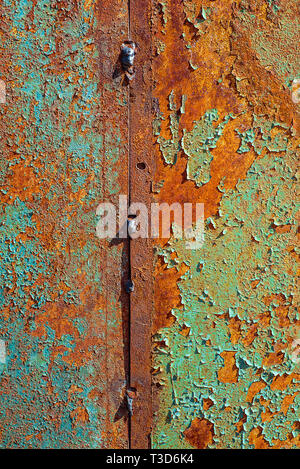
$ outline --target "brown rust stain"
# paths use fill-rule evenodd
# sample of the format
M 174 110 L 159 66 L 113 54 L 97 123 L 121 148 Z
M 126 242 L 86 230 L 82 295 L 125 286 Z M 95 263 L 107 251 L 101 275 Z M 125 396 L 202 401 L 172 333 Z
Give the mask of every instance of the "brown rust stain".
M 280 351 L 273 352 L 264 357 L 263 362 L 263 366 L 268 367 L 270 367 L 277 364 L 281 364 L 282 363 L 284 359 L 284 355 L 283 351 L 279 350 Z
M 83 424 L 89 421 L 89 416 L 87 411 L 85 407 L 78 407 L 75 409 L 70 414 L 70 416 L 72 420 L 72 423 L 73 427 L 78 425 Z
M 184 95 L 187 100 L 185 111 L 179 118 L 179 138 L 183 129 L 191 130 L 194 122 L 198 120 L 207 109 L 217 108 L 221 117 L 231 112 L 237 115 L 236 119 L 227 124 L 216 148 L 212 149 L 211 180 L 202 187 L 197 187 L 194 182 L 187 179 L 186 171 L 187 159 L 183 151 L 179 151 L 177 162 L 172 166 L 166 164 L 157 145 L 156 147 L 156 183 L 163 180 L 163 186 L 155 197 L 157 201 L 172 203 L 176 201 L 183 203 L 192 201 L 205 203 L 205 219 L 217 213 L 222 196 L 218 186 L 223 179 L 225 190 L 234 188 L 239 180 L 244 178 L 248 170 L 258 155 L 252 150 L 242 154 L 238 152 L 240 140 L 234 129 L 238 127 L 247 129 L 253 123 L 253 114 L 268 116 L 288 125 L 299 122 L 296 104 L 291 103 L 289 91 L 283 88 L 281 81 L 276 74 L 264 68 L 253 49 L 247 28 L 239 16 L 240 2 L 228 1 L 207 5 L 197 1 L 191 6 L 192 10 L 201 11 L 201 7 L 212 7 L 211 21 L 201 23 L 201 35 L 193 23 L 187 20 L 184 3 L 178 0 L 173 2 L 155 2 L 153 21 L 155 28 L 154 39 L 164 44 L 163 53 L 158 53 L 154 61 L 155 96 L 159 103 L 159 110 L 165 118 L 162 122 L 160 135 L 170 139 L 170 127 L 169 118 L 171 111 L 169 107 L 168 98 L 172 91 L 177 98 L 177 109 L 179 110 L 179 99 Z M 270 20 L 270 13 L 264 2 L 249 6 L 247 1 L 246 8 L 269 28 L 276 15 Z M 276 232 L 285 232 L 289 227 L 277 227 Z M 161 315 L 162 308 L 158 307 L 156 315 Z M 191 62 L 199 68 L 194 70 L 191 66 Z M 191 48 L 187 50 L 187 44 L 191 44 Z M 162 321 L 154 319 L 160 325 Z M 263 157 L 265 150 L 259 157 Z
M 285 396 L 282 402 L 282 403 L 280 411 L 285 415 L 287 415 L 287 413 L 291 405 L 293 404 L 296 397 L 299 393 L 300 391 L 298 391 L 294 393 L 295 394 Z
M 266 387 L 266 383 L 263 381 L 259 381 L 251 384 L 246 397 L 247 402 L 253 402 L 254 397 L 263 389 Z
M 236 365 L 235 358 L 236 352 L 226 351 L 220 354 L 220 355 L 224 360 L 224 367 L 219 370 L 218 374 L 218 378 L 220 382 L 227 383 L 234 383 L 238 382 L 238 369 Z
M 183 263 L 178 270 L 176 267 L 168 268 L 161 256 L 155 266 L 155 271 L 154 275 L 157 280 L 155 284 L 154 299 L 156 312 L 159 308 L 160 313 L 154 316 L 152 327 L 154 332 L 167 325 L 170 326 L 175 322 L 175 318 L 172 314 L 172 309 L 182 307 L 180 293 L 178 286 L 178 282 L 184 273 L 188 270 L 188 266 Z
M 127 424 L 124 420 L 114 421 L 115 414 L 120 404 L 127 371 L 126 347 L 128 308 L 122 289 L 122 276 L 126 267 L 126 246 L 109 247 L 109 242 L 98 239 L 95 235 L 97 205 L 103 201 L 117 202 L 118 193 L 127 193 L 128 175 L 128 142 L 127 89 L 111 79 L 121 40 L 127 35 L 128 19 L 128 4 L 122 0 L 102 1 L 65 0 L 56 2 L 24 2 L 22 9 L 17 1 L 1 4 L 1 45 L 3 60 L 1 76 L 7 83 L 7 103 L 1 107 L 1 138 L 3 149 L 0 186 L 3 203 L 1 213 L 4 222 L 1 226 L 2 253 L 6 251 L 1 278 L 5 285 L 5 301 L 1 310 L 1 336 L 5 336 L 8 352 L 5 370 L 1 369 L 1 411 L 3 418 L 1 445 L 16 448 L 74 448 L 105 447 L 126 448 L 128 444 Z
M 273 390 L 284 390 L 288 387 L 289 387 L 293 380 L 298 381 L 300 381 L 300 374 L 294 373 L 289 374 L 291 375 L 285 374 L 280 376 L 274 377 L 270 387 Z
M 253 445 L 255 449 L 268 449 L 271 447 L 270 446 L 266 440 L 264 438 L 262 434 L 262 428 L 260 427 L 256 428 L 255 428 L 250 432 L 249 439 L 249 443 Z
M 214 402 L 209 398 L 205 398 L 207 399 L 203 399 L 203 409 L 206 410 L 210 409 L 214 404 Z
M 191 423 L 190 427 L 184 431 L 184 436 L 187 441 L 194 447 L 198 449 L 205 449 L 213 442 L 214 432 L 214 426 L 211 422 L 206 419 L 195 418 Z

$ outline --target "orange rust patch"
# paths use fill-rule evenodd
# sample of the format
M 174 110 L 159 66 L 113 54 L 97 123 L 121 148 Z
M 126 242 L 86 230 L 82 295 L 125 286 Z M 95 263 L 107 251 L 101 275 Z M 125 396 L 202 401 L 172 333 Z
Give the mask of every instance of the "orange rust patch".
M 255 324 L 251 326 L 249 331 L 248 332 L 246 336 L 243 340 L 243 342 L 245 346 L 246 347 L 250 346 L 257 335 L 257 332 L 258 324 Z
M 263 300 L 266 305 L 269 306 L 273 301 L 277 301 L 279 303 L 283 303 L 286 301 L 286 297 L 282 294 L 281 293 L 279 294 L 272 294 L 265 297 L 264 298 Z
M 18 198 L 23 201 L 32 201 L 36 193 L 40 192 L 40 180 L 35 172 L 33 167 L 25 166 L 23 162 L 12 166 L 12 173 L 7 179 L 7 183 L 9 186 L 9 190 L 7 194 L 2 197 L 2 203 L 12 204 L 16 200 L 14 199 Z
M 243 430 L 244 422 L 245 424 L 247 420 L 247 416 L 244 414 L 242 418 L 235 424 L 237 429 L 237 432 L 239 433 Z
M 71 385 L 68 391 L 69 396 L 70 398 L 70 395 L 75 393 L 79 393 L 83 392 L 83 389 L 82 388 L 75 385 Z
M 253 402 L 253 400 L 256 394 L 260 392 L 266 385 L 267 384 L 263 381 L 259 381 L 251 384 L 248 390 L 246 401 L 249 402 Z
M 172 309 L 182 307 L 180 293 L 177 283 L 184 274 L 190 268 L 183 263 L 178 272 L 177 268 L 168 268 L 161 257 L 160 257 L 157 262 L 155 273 L 155 294 L 154 292 L 155 308 L 157 313 L 153 322 L 153 330 L 154 332 L 163 327 L 168 327 L 175 322 L 175 318 L 172 314 Z
M 205 449 L 213 442 L 214 430 L 214 424 L 206 419 L 195 418 L 191 423 L 190 427 L 184 431 L 184 436 L 189 443 L 194 447 L 198 449 Z
M 275 309 L 276 316 L 278 320 L 278 324 L 280 328 L 288 327 L 291 323 L 291 322 L 288 316 L 289 312 L 289 305 L 285 306 L 280 306 Z
M 72 421 L 72 426 L 74 427 L 79 424 L 82 423 L 88 422 L 89 420 L 89 416 L 87 410 L 83 407 L 78 407 L 75 409 L 70 414 Z
M 251 286 L 253 289 L 257 287 L 256 286 L 260 283 L 260 280 L 253 280 L 255 281 L 251 282 Z
M 186 326 L 183 326 L 181 330 L 178 332 L 185 337 L 187 337 L 189 335 L 190 331 L 191 328 Z
M 238 343 L 241 336 L 241 322 L 238 317 L 234 317 L 229 319 L 229 328 L 231 341 L 233 345 L 237 344 Z
M 249 443 L 253 445 L 254 445 L 255 449 L 266 449 L 270 448 L 270 446 L 266 440 L 264 438 L 262 434 L 262 430 L 261 427 L 257 427 L 259 428 L 255 428 L 250 432 L 249 437 Z
M 214 402 L 209 398 L 205 398 L 207 399 L 203 399 L 203 408 L 204 410 L 208 410 L 210 408 L 214 405 Z
M 291 404 L 293 404 L 295 398 L 299 393 L 298 391 L 293 394 L 294 395 L 289 395 L 284 398 L 281 407 L 281 412 L 282 412 L 286 415 L 289 408 Z
M 292 227 L 292 225 L 279 225 L 281 226 L 276 226 L 275 231 L 280 234 L 286 233 L 290 232 L 290 231 Z
M 288 315 L 289 313 L 290 306 L 293 302 L 293 298 L 292 297 L 286 298 L 284 295 L 280 294 L 274 294 L 268 296 L 264 298 L 264 303 L 268 306 L 270 306 L 272 302 L 276 302 L 279 303 L 279 306 L 274 307 L 274 311 L 278 322 L 278 326 L 282 328 L 287 327 L 291 324 L 291 322 Z
M 226 351 L 221 353 L 221 356 L 224 360 L 224 367 L 219 370 L 218 374 L 218 378 L 220 382 L 227 383 L 234 383 L 238 382 L 238 369 L 235 362 L 235 356 L 236 352 Z
M 300 379 L 300 375 L 295 373 L 291 373 L 290 375 L 285 374 L 281 376 L 278 376 L 274 377 L 274 378 L 271 385 L 271 389 L 274 390 L 285 390 L 291 383 L 293 379 L 297 379 L 296 380 Z
M 263 362 L 263 366 L 265 366 L 267 367 L 275 365 L 280 364 L 283 362 L 284 358 L 284 353 L 281 351 L 276 351 L 278 352 L 271 353 L 264 358 Z
M 258 320 L 261 326 L 268 326 L 270 325 L 271 317 L 271 313 L 267 311 L 267 312 L 264 313 L 259 315 L 258 318 Z

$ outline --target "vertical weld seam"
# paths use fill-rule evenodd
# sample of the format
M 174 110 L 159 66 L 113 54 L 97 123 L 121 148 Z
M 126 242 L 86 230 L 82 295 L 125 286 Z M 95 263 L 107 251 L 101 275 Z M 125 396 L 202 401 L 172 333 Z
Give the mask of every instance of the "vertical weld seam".
M 128 202 L 129 208 L 131 203 L 131 114 L 130 91 L 130 82 L 128 85 L 128 151 Z M 131 384 L 131 298 L 129 292 L 128 297 L 128 358 L 128 373 L 127 382 L 129 388 Z M 128 239 L 128 270 L 129 280 L 131 280 L 131 239 L 127 233 Z M 131 40 L 131 0 L 128 0 L 127 4 L 128 6 L 128 40 Z M 132 436 L 131 421 L 131 414 L 128 417 L 128 446 L 131 450 L 131 440 Z

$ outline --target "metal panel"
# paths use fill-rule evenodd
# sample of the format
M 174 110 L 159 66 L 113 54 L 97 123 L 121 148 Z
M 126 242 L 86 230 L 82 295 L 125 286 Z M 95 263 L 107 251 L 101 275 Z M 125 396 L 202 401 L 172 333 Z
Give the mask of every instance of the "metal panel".
M 97 239 L 95 233 L 97 205 L 103 201 L 117 202 L 119 193 L 126 194 L 128 189 L 128 88 L 121 86 L 121 77 L 113 77 L 121 43 L 128 35 L 128 3 L 122 0 L 96 1 L 92 0 L 38 1 L 22 1 L 6 0 L 1 7 L 1 78 L 6 85 L 6 103 L 0 103 L 2 148 L 1 169 L 1 343 L 0 384 L 1 446 L 7 448 L 61 448 L 128 447 L 127 422 L 119 418 L 117 412 L 123 398 L 128 370 L 128 297 L 123 293 L 122 276 L 128 268 L 128 244 L 115 244 Z
M 153 10 L 153 43 L 156 49 L 153 67 L 157 113 L 154 128 L 156 143 L 156 167 L 154 190 L 157 202 L 203 202 L 205 206 L 206 229 L 204 246 L 198 250 L 189 250 L 185 243 L 172 237 L 158 244 L 155 277 L 155 297 L 153 378 L 155 389 L 153 447 L 159 448 L 293 448 L 297 446 L 298 417 L 299 339 L 296 316 L 297 295 L 296 274 L 296 156 L 299 146 L 299 104 L 292 101 L 292 83 L 299 75 L 299 12 L 295 1 L 252 1 L 155 0 Z
M 152 422 L 151 370 L 151 319 L 153 307 L 153 252 L 152 241 L 149 237 L 130 240 L 130 259 L 131 277 L 135 286 L 130 296 L 130 385 L 138 391 L 134 400 L 134 411 L 131 421 L 130 433 L 131 437 L 131 448 L 149 448 Z M 130 202 L 144 203 L 150 214 L 151 192 L 151 181 L 154 176 L 152 142 L 152 110 L 151 31 L 150 27 L 151 13 L 151 3 L 147 0 L 130 0 L 130 38 L 137 42 L 136 75 L 130 86 Z
M 297 375 L 299 338 L 296 326 L 296 158 L 299 145 L 299 106 L 293 96 L 293 80 L 299 77 L 299 13 L 293 0 L 240 0 L 129 0 L 77 0 L 31 2 L 7 0 L 1 5 L 2 66 L 0 80 L 0 99 L 2 150 L 1 166 L 2 220 L 1 230 L 0 435 L 2 448 L 36 448 L 147 448 L 151 441 L 155 448 L 292 448 L 297 446 Z M 174 236 L 157 242 L 154 267 L 152 240 L 100 240 L 95 236 L 96 209 L 100 201 L 118 203 L 118 194 L 128 194 L 131 202 L 172 202 L 205 203 L 206 239 L 202 249 L 192 250 Z M 121 42 L 129 38 L 138 43 L 135 78 L 127 84 L 118 62 Z M 127 420 L 124 397 L 127 385 L 137 389 L 132 418 Z M 125 282 L 131 277 L 136 287 L 130 295 L 125 293 Z M 154 335 L 152 363 L 150 358 L 151 328 Z M 152 126 L 156 145 L 152 147 Z

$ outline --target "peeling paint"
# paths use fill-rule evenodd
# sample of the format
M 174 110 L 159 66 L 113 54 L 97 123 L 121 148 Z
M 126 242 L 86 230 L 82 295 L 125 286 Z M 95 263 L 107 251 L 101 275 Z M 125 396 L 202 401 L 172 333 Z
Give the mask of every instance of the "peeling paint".
M 206 218 L 205 243 L 199 251 L 189 251 L 184 242 L 173 238 L 157 244 L 155 280 L 154 357 L 153 362 L 156 411 L 152 443 L 155 448 L 292 448 L 299 447 L 299 365 L 297 357 L 299 333 L 297 278 L 297 161 L 299 153 L 299 110 L 293 102 L 289 82 L 299 74 L 299 60 L 291 61 L 291 56 L 298 48 L 295 30 L 299 31 L 298 19 L 292 20 L 291 11 L 296 16 L 294 3 L 288 0 L 279 2 L 260 0 L 255 3 L 244 0 L 237 2 L 214 1 L 209 21 L 197 22 L 197 15 L 209 5 L 201 1 L 185 2 L 181 4 L 167 3 L 173 19 L 166 26 L 163 37 L 158 27 L 155 37 L 165 41 L 165 51 L 154 60 L 154 74 L 161 77 L 154 90 L 163 117 L 159 132 L 171 145 L 172 137 L 172 110 L 168 108 L 167 101 L 171 90 L 174 96 L 185 96 L 185 114 L 176 114 L 176 162 L 166 166 L 160 146 L 160 137 L 154 134 L 157 144 L 157 180 L 165 180 L 162 189 L 154 194 L 156 201 L 204 202 Z M 180 138 L 180 152 L 177 147 Z
M 154 417 L 152 444 L 154 448 L 295 448 L 299 446 L 299 332 L 297 278 L 297 167 L 299 151 L 299 108 L 293 83 L 299 78 L 299 11 L 294 0 L 153 1 L 151 20 L 153 39 L 152 75 L 143 63 L 136 76 L 148 92 L 153 83 L 153 130 L 155 146 L 156 171 L 154 180 L 149 182 L 155 202 L 205 203 L 206 241 L 201 249 L 193 252 L 175 237 L 157 242 L 154 269 L 153 363 Z M 3 55 L 0 89 L 1 132 L 0 190 L 2 195 L 0 289 L 1 316 L 0 325 L 0 447 L 5 448 L 124 448 L 128 447 L 127 421 L 118 417 L 128 382 L 128 299 L 124 291 L 124 274 L 128 273 L 128 244 L 112 245 L 95 237 L 96 207 L 102 201 L 116 201 L 119 194 L 128 192 L 128 103 L 135 103 L 135 92 L 130 94 L 115 71 L 121 44 L 128 39 L 128 1 L 69 0 L 48 2 L 6 0 L 1 7 L 1 46 Z M 132 147 L 140 149 L 146 139 L 140 122 L 139 132 L 131 141 Z M 139 119 L 151 107 L 146 99 L 135 104 Z
M 210 166 L 213 156 L 210 151 L 211 149 L 215 148 L 224 128 L 231 116 L 226 116 L 223 122 L 214 127 L 213 123 L 218 121 L 218 113 L 216 108 L 206 112 L 204 116 L 200 120 L 196 122 L 190 133 L 183 129 L 182 148 L 184 152 L 188 157 L 187 170 L 187 179 L 195 181 L 198 186 L 208 183 L 211 178 L 210 170 Z
M 106 43 L 119 45 L 128 23 L 127 2 L 102 3 L 101 12 L 97 1 L 69 0 L 54 2 L 19 1 L 7 0 L 1 6 L 1 28 L 2 70 L 9 92 L 9 106 L 0 106 L 2 147 L 0 189 L 2 197 L 1 220 L 1 237 L 0 298 L 1 308 L 0 335 L 6 346 L 6 363 L 0 365 L 0 447 L 5 448 L 79 448 L 128 447 L 127 424 L 123 420 L 113 421 L 123 396 L 126 373 L 123 330 L 127 307 L 122 296 L 122 266 L 127 255 L 123 246 L 110 247 L 95 236 L 96 208 L 102 199 L 111 200 L 120 192 L 127 190 L 127 111 L 121 103 L 127 100 L 127 90 L 112 82 L 111 64 L 115 61 L 115 47 L 109 54 Z

